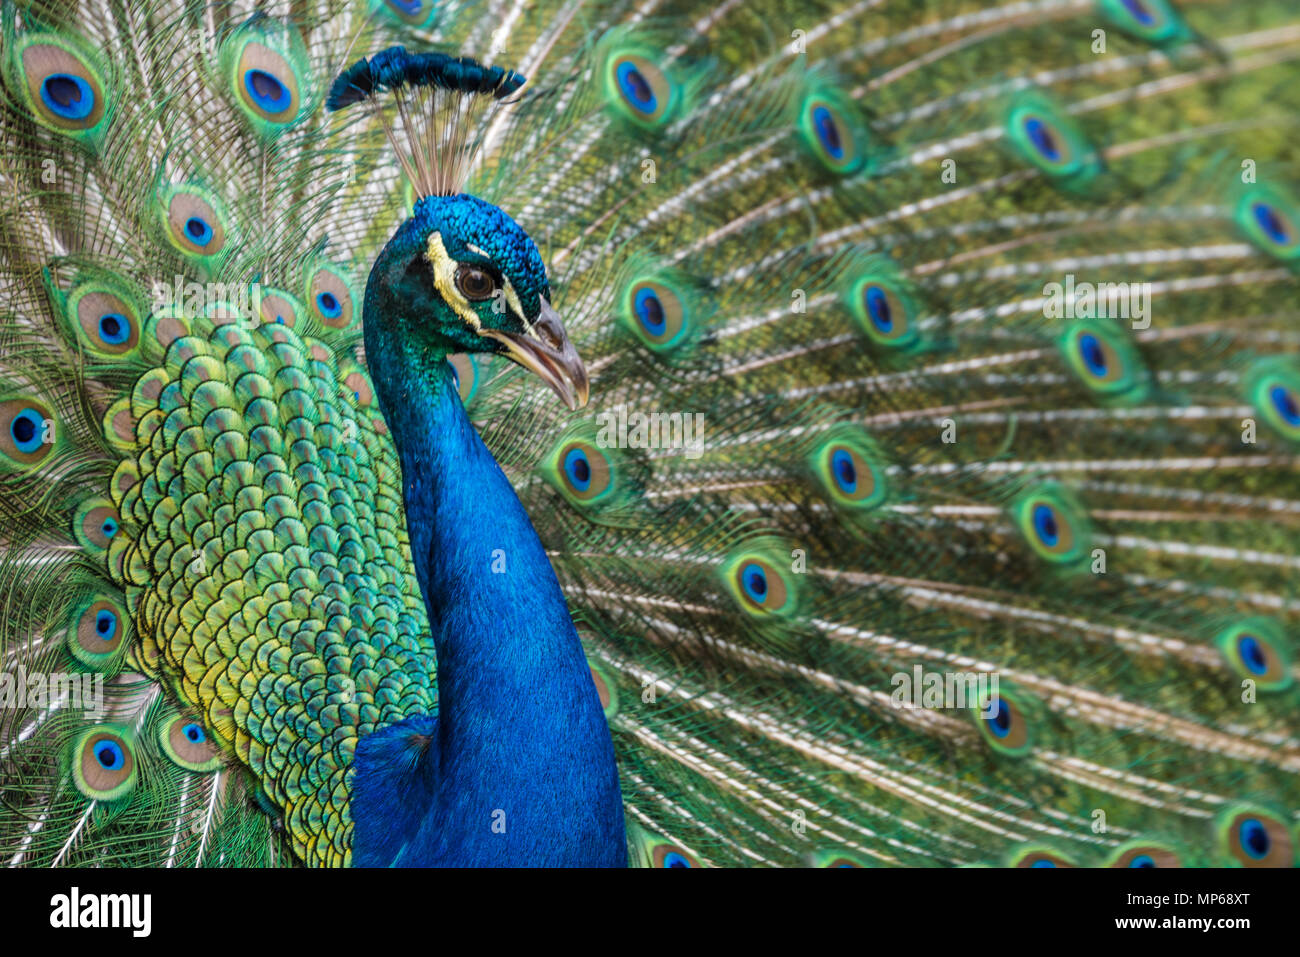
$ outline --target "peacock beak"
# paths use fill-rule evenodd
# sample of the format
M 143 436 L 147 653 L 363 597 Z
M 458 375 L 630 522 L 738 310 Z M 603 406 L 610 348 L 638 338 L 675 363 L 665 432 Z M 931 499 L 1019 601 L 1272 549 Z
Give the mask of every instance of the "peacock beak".
M 505 355 L 518 364 L 536 373 L 572 410 L 585 406 L 589 397 L 589 381 L 585 367 L 575 348 L 570 341 L 557 313 L 547 301 L 543 298 L 540 314 L 533 323 L 529 334 L 518 334 L 483 328 L 479 334 L 497 341 L 503 345 Z

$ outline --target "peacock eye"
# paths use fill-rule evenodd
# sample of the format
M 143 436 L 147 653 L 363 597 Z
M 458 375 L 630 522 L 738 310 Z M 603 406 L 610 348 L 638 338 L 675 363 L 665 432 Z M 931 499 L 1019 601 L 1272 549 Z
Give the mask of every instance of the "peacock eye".
M 484 270 L 469 265 L 460 265 L 457 269 L 455 276 L 455 283 L 458 291 L 468 299 L 474 301 L 484 300 L 490 298 L 496 290 L 496 282 L 493 276 Z

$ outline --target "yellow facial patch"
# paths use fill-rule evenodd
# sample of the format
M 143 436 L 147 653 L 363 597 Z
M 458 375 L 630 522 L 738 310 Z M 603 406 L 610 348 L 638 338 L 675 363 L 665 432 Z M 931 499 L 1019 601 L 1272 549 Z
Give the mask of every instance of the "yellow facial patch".
M 425 257 L 433 265 L 435 286 L 445 302 L 477 332 L 481 327 L 479 317 L 467 300 L 455 287 L 455 275 L 458 263 L 447 253 L 439 232 L 435 231 L 429 235 Z

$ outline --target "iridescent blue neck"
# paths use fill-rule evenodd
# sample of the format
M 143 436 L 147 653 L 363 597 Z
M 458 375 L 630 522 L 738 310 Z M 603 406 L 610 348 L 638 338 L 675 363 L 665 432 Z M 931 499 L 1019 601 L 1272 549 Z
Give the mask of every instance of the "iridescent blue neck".
M 561 590 L 538 537 L 515 492 L 468 419 L 444 356 L 393 341 L 366 313 L 366 346 L 377 394 L 400 455 L 413 562 L 425 600 L 438 663 L 438 719 L 413 719 L 370 736 L 359 746 L 353 801 L 357 863 L 410 865 L 623 866 L 626 862 L 623 812 L 610 734 Z M 414 759 L 420 767 L 406 779 L 392 767 L 409 768 Z

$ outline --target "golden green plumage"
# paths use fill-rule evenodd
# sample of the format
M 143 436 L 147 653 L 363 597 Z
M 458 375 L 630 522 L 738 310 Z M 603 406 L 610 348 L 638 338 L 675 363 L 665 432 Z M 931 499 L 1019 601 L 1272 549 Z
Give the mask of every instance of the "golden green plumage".
M 431 649 L 418 590 L 409 573 L 409 543 L 400 516 L 400 476 L 390 442 L 376 427 L 376 416 L 358 402 L 329 346 L 276 324 L 226 323 L 202 338 L 172 322 L 165 348 L 159 394 L 132 428 L 143 454 L 118 466 L 114 483 L 124 534 L 109 552 L 110 569 L 133 600 L 132 616 L 143 632 L 136 663 L 144 673 L 174 687 L 179 698 L 194 705 L 218 748 L 237 757 L 284 814 L 294 853 L 313 864 L 346 862 L 350 837 L 345 779 L 357 739 L 380 725 L 436 708 Z

